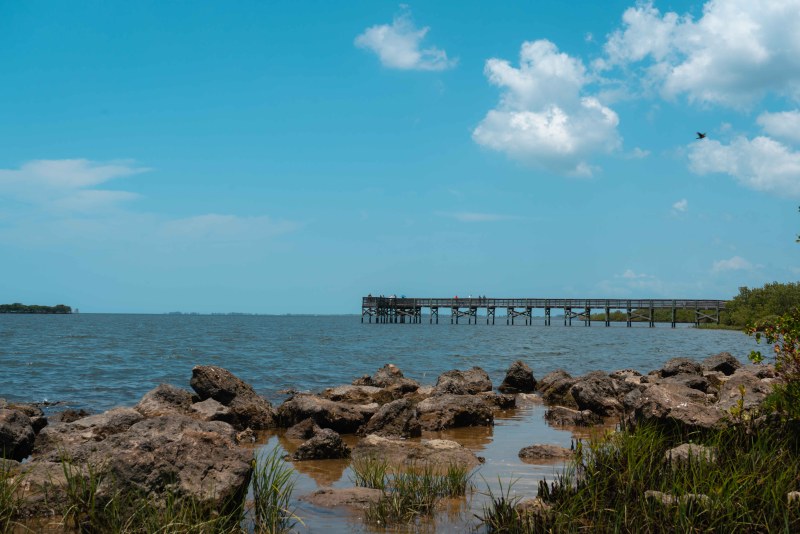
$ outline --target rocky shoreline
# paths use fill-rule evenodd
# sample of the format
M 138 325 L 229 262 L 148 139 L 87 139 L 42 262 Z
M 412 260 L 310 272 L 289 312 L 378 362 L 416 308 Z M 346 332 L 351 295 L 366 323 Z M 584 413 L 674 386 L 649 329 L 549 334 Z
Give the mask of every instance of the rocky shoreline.
M 647 421 L 693 429 L 712 429 L 725 425 L 733 410 L 755 409 L 770 391 L 775 378 L 771 366 L 742 365 L 730 353 L 720 353 L 700 362 L 684 358 L 671 359 L 662 367 L 645 375 L 632 370 L 597 371 L 574 377 L 560 369 L 538 379 L 523 361 L 513 362 L 496 393 L 487 373 L 480 368 L 444 372 L 433 385 L 423 385 L 406 377 L 391 363 L 346 385 L 328 388 L 319 393 L 293 393 L 277 407 L 256 393 L 250 385 L 221 367 L 197 366 L 192 370 L 191 391 L 165 383 L 146 393 L 134 407 L 119 407 L 96 415 L 68 410 L 47 417 L 38 405 L 0 403 L 0 448 L 3 452 L 4 469 L 23 480 L 17 489 L 22 501 L 20 513 L 23 517 L 58 516 L 68 500 L 65 461 L 84 477 L 98 476 L 98 497 L 122 492 L 145 495 L 157 502 L 170 496 L 190 499 L 221 511 L 240 505 L 245 500 L 254 468 L 252 444 L 258 430 L 285 429 L 285 436 L 300 443 L 289 459 L 295 463 L 313 459 L 382 457 L 394 465 L 429 463 L 433 466 L 458 465 L 473 469 L 483 460 L 457 442 L 440 439 L 409 440 L 430 431 L 473 426 L 493 426 L 496 411 L 514 407 L 519 394 L 534 395 L 549 406 L 544 418 L 552 425 L 593 426 L 610 420 Z M 327 488 L 300 498 L 324 507 L 342 504 L 362 505 L 378 497 L 372 492 Z M 534 443 L 519 453 L 529 459 L 565 458 L 567 451 Z M 342 440 L 341 434 L 358 436 L 352 448 Z

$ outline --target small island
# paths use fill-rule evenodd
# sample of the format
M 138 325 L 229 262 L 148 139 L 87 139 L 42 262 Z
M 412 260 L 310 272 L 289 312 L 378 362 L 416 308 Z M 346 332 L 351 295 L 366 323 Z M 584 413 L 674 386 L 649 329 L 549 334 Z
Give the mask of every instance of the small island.
M 14 303 L 10 304 L 0 304 L 0 313 L 29 314 L 72 314 L 72 308 L 66 305 L 60 304 L 54 306 L 32 305 L 27 305 L 19 303 Z

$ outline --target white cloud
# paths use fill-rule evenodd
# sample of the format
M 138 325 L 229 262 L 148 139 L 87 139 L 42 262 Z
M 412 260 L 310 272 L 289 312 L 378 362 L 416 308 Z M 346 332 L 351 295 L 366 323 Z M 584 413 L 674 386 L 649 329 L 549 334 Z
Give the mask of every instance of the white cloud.
M 160 226 L 160 231 L 164 237 L 195 241 L 229 242 L 250 241 L 267 238 L 296 230 L 299 225 L 289 221 L 276 221 L 266 216 L 244 217 L 232 215 L 214 214 L 206 214 L 191 217 L 166 221 Z
M 585 67 L 580 60 L 560 52 L 554 44 L 546 40 L 522 43 L 519 68 L 512 67 L 508 61 L 493 58 L 486 62 L 485 73 L 491 83 L 503 89 L 499 105 L 489 112 L 472 133 L 473 140 L 479 144 L 504 153 L 514 159 L 546 168 L 559 173 L 580 176 L 590 176 L 593 170 L 587 159 L 593 154 L 616 150 L 621 143 L 617 130 L 619 119 L 613 110 L 605 106 L 595 97 L 582 95 L 588 80 Z
M 78 212 L 93 207 L 99 208 L 111 206 L 121 201 L 134 199 L 136 194 L 123 191 L 114 191 L 91 189 L 93 187 L 114 179 L 133 175 L 148 171 L 148 168 L 135 166 L 133 162 L 128 161 L 106 162 L 96 162 L 84 159 L 66 159 L 62 160 L 36 160 L 25 163 L 18 169 L 0 169 L 0 195 L 19 201 L 26 202 L 46 207 L 50 206 L 61 210 L 75 208 Z
M 648 150 L 644 150 L 639 147 L 635 147 L 632 151 L 626 154 L 626 158 L 631 159 L 643 159 L 648 157 L 652 153 Z
M 635 295 L 643 298 L 651 296 L 663 295 L 666 290 L 664 282 L 654 275 L 642 273 L 638 273 L 631 269 L 627 269 L 620 274 L 614 274 L 612 280 L 602 280 L 597 285 L 598 291 L 602 294 L 610 297 L 631 296 Z
M 713 273 L 717 273 L 725 271 L 740 270 L 751 270 L 755 267 L 748 261 L 740 256 L 734 256 L 729 259 L 716 261 L 713 263 L 712 270 Z
M 692 171 L 699 174 L 716 173 L 726 173 L 732 176 L 743 185 L 752 189 L 789 197 L 800 197 L 800 153 L 768 137 L 759 136 L 751 140 L 743 137 L 736 138 L 730 144 L 725 145 L 715 140 L 708 139 L 689 145 L 689 164 Z
M 764 131 L 772 136 L 791 141 L 800 143 L 800 111 L 794 110 L 774 113 L 764 112 L 757 119 L 757 123 L 762 127 Z
M 610 35 L 605 46 L 606 57 L 594 64 L 600 69 L 643 62 L 645 85 L 651 85 L 669 98 L 683 93 L 692 101 L 718 103 L 738 107 L 750 104 L 769 92 L 800 98 L 800 11 L 800 0 L 710 0 L 704 6 L 702 16 L 695 21 L 690 15 L 662 14 L 648 1 L 624 11 L 623 28 Z
M 519 220 L 519 217 L 508 215 L 488 213 L 472 212 L 439 212 L 438 214 L 445 217 L 452 218 L 460 222 L 465 222 L 469 223 L 474 222 L 491 222 L 511 220 Z
M 430 27 L 416 28 L 409 14 L 405 14 L 395 17 L 391 25 L 386 24 L 369 27 L 355 39 L 355 45 L 372 51 L 377 54 L 381 62 L 385 67 L 403 70 L 418 70 L 437 71 L 444 70 L 454 67 L 457 63 L 457 59 L 448 59 L 446 51 L 433 47 L 421 48 L 422 42 Z
M 676 202 L 672 205 L 672 209 L 676 212 L 684 213 L 688 211 L 688 200 L 684 198 Z

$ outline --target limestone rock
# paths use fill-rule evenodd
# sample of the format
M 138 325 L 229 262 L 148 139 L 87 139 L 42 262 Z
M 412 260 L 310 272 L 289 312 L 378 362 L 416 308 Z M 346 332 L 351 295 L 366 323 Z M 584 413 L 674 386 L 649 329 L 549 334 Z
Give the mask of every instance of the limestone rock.
M 473 452 L 454 441 L 437 439 L 428 440 L 424 439 L 418 442 L 393 438 L 387 438 L 375 435 L 369 435 L 364 438 L 353 448 L 352 455 L 353 459 L 374 458 L 383 459 L 395 466 L 418 466 L 427 465 L 439 473 L 445 472 L 450 465 L 455 465 L 471 469 L 480 464 L 481 460 Z
M 204 401 L 193 403 L 190 408 L 189 415 L 196 419 L 204 421 L 231 421 L 231 413 L 230 409 L 212 398 L 209 398 Z
M 36 456 L 46 455 L 51 461 L 59 461 L 62 453 L 69 456 L 73 447 L 89 442 L 99 442 L 112 435 L 127 431 L 131 426 L 143 420 L 144 416 L 132 408 L 116 408 L 111 410 L 79 419 L 69 423 L 55 423 L 47 426 L 36 437 L 35 448 L 34 452 Z
M 364 434 L 375 434 L 383 436 L 410 437 L 416 437 L 421 435 L 421 427 L 417 417 L 417 412 L 415 407 L 409 399 L 402 398 L 383 405 L 369 420 L 365 426 L 361 428 L 360 432 Z
M 265 399 L 257 394 L 251 386 L 223 368 L 212 366 L 195 366 L 192 371 L 191 387 L 196 391 L 201 400 L 212 398 L 230 409 L 230 422 L 237 428 L 241 430 L 249 427 L 256 430 L 270 428 L 275 426 L 275 418 L 271 404 Z
M 380 489 L 359 487 L 345 488 L 336 488 L 326 487 L 315 491 L 307 495 L 300 496 L 298 500 L 314 504 L 312 505 L 328 508 L 343 506 L 348 506 L 358 508 L 366 508 L 380 499 L 383 493 Z
M 702 366 L 704 370 L 711 371 L 718 371 L 727 376 L 731 375 L 743 365 L 734 357 L 734 356 L 727 352 L 721 352 L 721 353 L 708 357 L 702 361 Z
M 420 424 L 423 430 L 442 430 L 448 428 L 471 426 L 490 426 L 494 424 L 493 412 L 480 397 L 473 395 L 451 395 L 447 394 L 433 396 L 417 404 L 417 408 Z
M 664 378 L 683 373 L 688 374 L 702 375 L 703 368 L 699 363 L 688 358 L 679 357 L 668 360 L 664 366 L 657 372 L 660 377 Z
M 146 417 L 154 417 L 171 414 L 189 414 L 192 403 L 192 395 L 187 391 L 172 385 L 166 384 L 161 384 L 144 395 L 134 409 Z
M 574 451 L 564 447 L 550 444 L 535 444 L 521 449 L 518 454 L 521 459 L 532 461 L 535 460 L 545 460 L 568 459 L 572 458 Z
M 322 430 L 312 418 L 308 418 L 294 425 L 287 429 L 285 436 L 290 439 L 303 440 L 307 440 L 313 437 L 318 431 Z
M 545 413 L 545 420 L 552 425 L 563 426 L 591 426 L 603 423 L 603 418 L 590 410 L 583 410 L 581 411 L 561 406 L 552 406 Z
M 5 458 L 20 461 L 28 457 L 34 448 L 35 433 L 29 417 L 21 411 L 5 408 L 0 408 L 0 458 Z
M 321 428 L 330 428 L 340 433 L 354 433 L 369 420 L 378 409 L 378 405 L 374 403 L 367 405 L 355 405 L 346 403 L 336 402 L 313 395 L 307 394 L 299 394 L 281 404 L 277 411 L 277 417 L 281 426 L 289 427 L 309 418 L 313 419 Z
M 571 387 L 575 384 L 577 380 L 564 370 L 556 370 L 546 375 L 537 382 L 537 389 L 541 392 L 544 402 L 551 405 L 560 405 L 574 408 L 578 408 L 575 400 L 570 393 Z
M 349 457 L 350 453 L 350 449 L 342 440 L 340 435 L 333 430 L 325 428 L 315 433 L 315 435 L 298 447 L 292 457 L 295 461 L 344 458 Z
M 536 390 L 536 382 L 531 368 L 521 360 L 517 360 L 508 369 L 505 377 L 498 390 L 504 393 L 529 393 Z
M 487 372 L 479 367 L 475 367 L 466 371 L 454 370 L 448 371 L 440 375 L 434 388 L 434 395 L 474 395 L 486 391 L 492 391 L 492 384 Z
M 695 444 L 685 443 L 666 451 L 664 459 L 671 462 L 675 465 L 686 465 L 691 463 L 700 461 L 707 462 L 714 462 L 716 458 L 716 454 L 713 448 Z

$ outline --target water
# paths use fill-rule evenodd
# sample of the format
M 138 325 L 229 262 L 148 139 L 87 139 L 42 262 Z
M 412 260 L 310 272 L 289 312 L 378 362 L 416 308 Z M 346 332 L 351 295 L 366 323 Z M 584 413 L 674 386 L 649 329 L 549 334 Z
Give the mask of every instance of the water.
M 441 372 L 456 368 L 483 367 L 498 386 L 512 361 L 523 358 L 538 378 L 559 367 L 575 375 L 598 369 L 607 371 L 630 368 L 645 372 L 658 368 L 669 358 L 681 356 L 699 359 L 726 350 L 742 360 L 758 345 L 741 332 L 678 328 L 616 325 L 608 328 L 601 325 L 564 327 L 555 320 L 553 326 L 451 325 L 445 316 L 442 324 L 361 324 L 359 316 L 197 316 L 82 314 L 65 316 L 0 315 L 0 396 L 13 401 L 59 401 L 71 407 L 99 411 L 122 405 L 131 406 L 160 382 L 187 388 L 194 365 L 220 365 L 253 385 L 257 392 L 278 404 L 285 398 L 279 391 L 288 388 L 310 392 L 353 381 L 355 377 L 372 373 L 386 363 L 394 363 L 409 377 L 430 385 Z M 499 480 L 506 484 L 515 479 L 513 493 L 533 497 L 540 479 L 551 478 L 564 466 L 560 463 L 532 465 L 523 463 L 516 455 L 521 448 L 534 443 L 550 443 L 568 447 L 573 439 L 585 437 L 586 429 L 555 429 L 543 422 L 544 406 L 526 400 L 516 409 L 497 414 L 495 427 L 458 429 L 422 436 L 456 440 L 486 459 L 474 478 L 478 490 L 500 491 Z M 294 463 L 299 474 L 296 495 L 306 494 L 322 486 L 348 487 L 352 476 L 347 461 L 329 460 Z M 337 532 L 370 531 L 357 516 L 345 510 L 326 510 L 296 501 L 297 513 L 303 518 L 302 532 Z M 485 496 L 478 493 L 454 506 L 457 513 L 439 513 L 432 526 L 438 532 L 465 532 L 475 524 L 473 514 L 480 513 Z M 278 432 L 264 434 L 257 447 L 263 451 L 278 445 L 291 453 L 297 446 Z M 352 446 L 358 439 L 346 436 Z
M 361 324 L 359 316 L 217 316 L 82 314 L 78 315 L 0 315 L 0 397 L 18 401 L 63 401 L 76 408 L 102 411 L 118 405 L 134 405 L 143 394 L 162 382 L 187 387 L 193 365 L 218 365 L 228 369 L 253 385 L 257 392 L 276 402 L 284 398 L 277 392 L 286 388 L 316 391 L 335 385 L 349 383 L 356 377 L 373 372 L 387 362 L 399 366 L 406 375 L 425 384 L 434 382 L 441 371 L 483 366 L 497 386 L 507 368 L 515 359 L 524 359 L 539 377 L 559 367 L 577 375 L 596 369 L 610 371 L 629 367 L 644 372 L 660 367 L 668 358 L 682 356 L 700 359 L 725 350 L 744 360 L 756 343 L 740 332 L 638 325 L 633 328 L 573 325 L 534 326 L 422 324 Z

